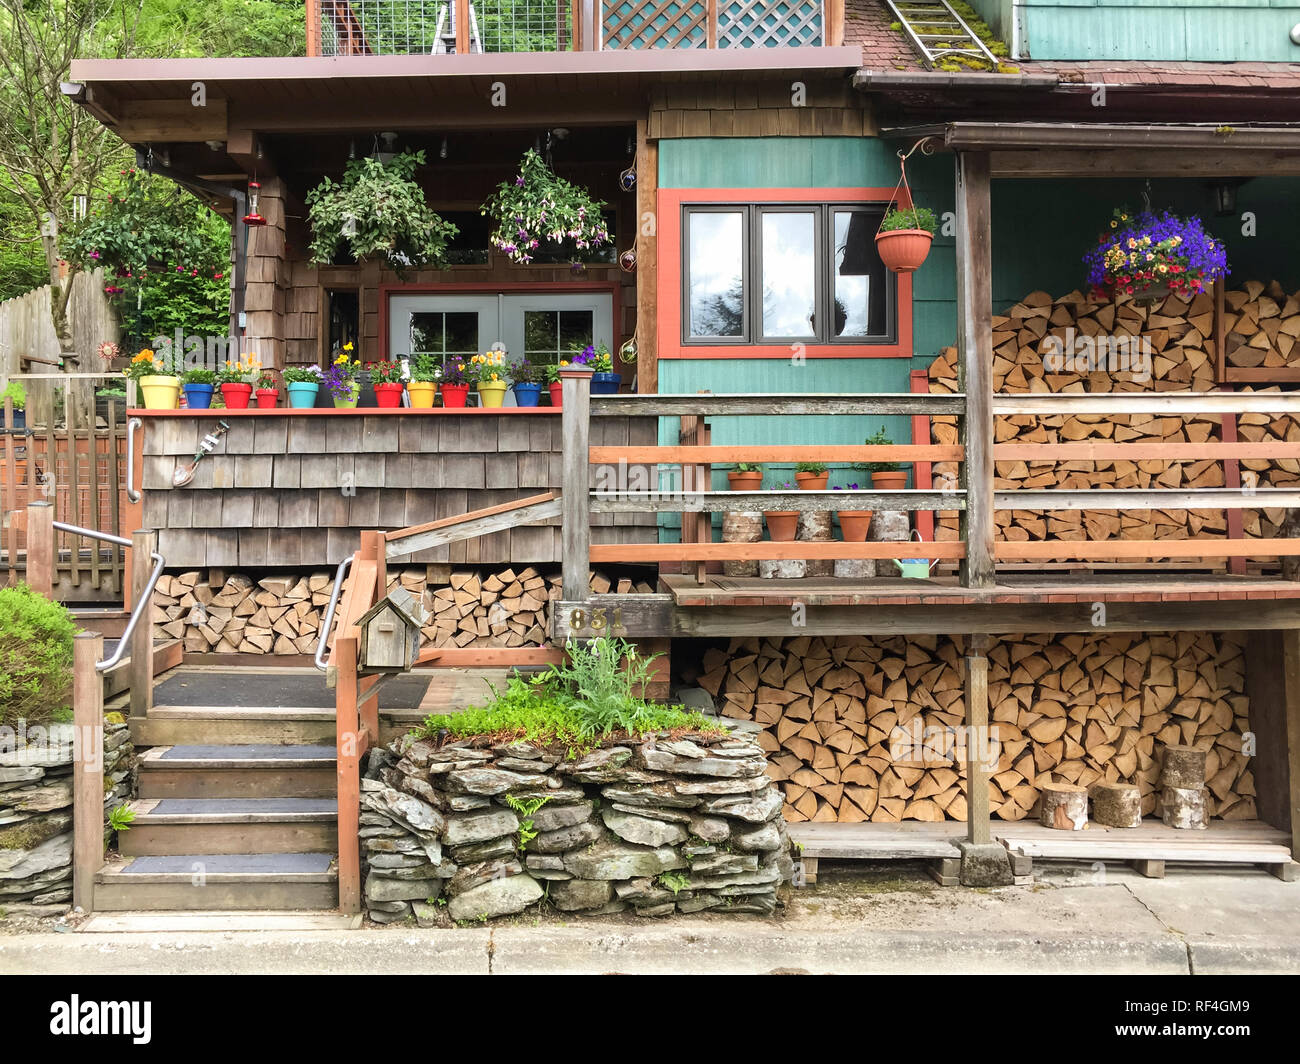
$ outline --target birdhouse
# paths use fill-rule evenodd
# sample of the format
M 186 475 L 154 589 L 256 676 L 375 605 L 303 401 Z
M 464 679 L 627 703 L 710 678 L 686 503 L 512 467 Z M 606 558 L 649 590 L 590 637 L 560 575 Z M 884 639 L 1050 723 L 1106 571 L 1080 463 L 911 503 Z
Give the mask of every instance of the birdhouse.
M 418 653 L 422 626 L 427 616 L 422 604 L 404 589 L 398 588 L 390 595 L 377 603 L 361 617 L 358 623 L 360 630 L 359 667 L 366 671 L 405 671 L 411 668 Z

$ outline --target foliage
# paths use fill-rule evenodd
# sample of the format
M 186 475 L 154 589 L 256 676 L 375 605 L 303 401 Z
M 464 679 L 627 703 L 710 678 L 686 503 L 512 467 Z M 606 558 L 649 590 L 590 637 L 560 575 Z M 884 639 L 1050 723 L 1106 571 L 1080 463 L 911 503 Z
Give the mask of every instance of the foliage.
M 868 474 L 882 472 L 897 471 L 903 468 L 902 463 L 886 461 L 874 461 L 857 464 L 853 467 L 859 471 Z M 878 431 L 864 440 L 864 445 L 873 446 L 892 446 L 894 442 L 883 425 Z
M 401 363 L 387 360 L 382 361 L 367 364 L 365 369 L 369 372 L 371 384 L 403 383 Z
M 181 375 L 182 385 L 216 385 L 218 373 L 208 368 L 196 367 L 187 369 Z
M 15 199 L 6 197 L 0 191 L 0 301 L 11 299 L 48 283 L 49 273 L 45 262 L 38 228 L 29 211 Z
M 358 262 L 377 257 L 401 275 L 408 268 L 444 265 L 447 242 L 460 231 L 430 208 L 422 188 L 414 178 L 415 171 L 425 163 L 424 151 L 398 153 L 385 164 L 373 156 L 349 160 L 340 184 L 327 177 L 305 196 L 313 237 L 310 247 L 314 263 L 330 264 L 341 244 L 345 245 Z
M 612 356 L 607 346 L 603 342 L 598 345 L 589 344 L 580 350 L 575 344 L 572 350 L 574 354 L 571 360 L 573 365 L 586 367 L 597 373 L 609 373 L 613 371 Z
M 302 4 L 296 0 L 210 0 L 200 5 L 183 0 L 144 0 L 140 44 L 148 53 L 183 58 L 214 56 L 244 57 L 251 56 L 300 56 L 305 54 L 305 24 Z
M 445 363 L 442 368 L 440 380 L 443 385 L 461 386 L 470 383 L 467 373 L 467 364 L 462 358 L 455 358 Z
M 108 820 L 110 828 L 121 833 L 130 830 L 136 816 L 135 812 L 126 805 L 122 804 L 115 807 L 110 811 Z
M 281 374 L 286 384 L 293 383 L 315 383 L 319 385 L 323 382 L 323 373 L 318 366 L 313 365 L 309 366 L 286 367 Z
M 600 247 L 611 240 L 601 210 L 605 204 L 592 198 L 587 190 L 558 177 L 537 152 L 529 148 L 522 158 L 519 172 L 513 182 L 503 182 L 481 208 L 481 213 L 494 219 L 495 227 L 490 237 L 492 246 L 506 253 L 512 261 L 523 264 L 531 262 L 537 249 L 546 241 L 580 251 Z
M 71 693 L 72 667 L 72 647 L 76 626 L 69 612 L 62 606 L 20 584 L 0 589 L 0 724 L 13 725 L 21 718 L 29 724 L 48 722 L 54 712 L 67 707 Z
M 512 384 L 540 384 L 545 368 L 531 363 L 526 358 L 518 362 L 507 364 L 506 373 Z
M 505 795 L 505 802 L 512 810 L 519 814 L 519 840 L 518 851 L 525 851 L 528 843 L 537 837 L 538 832 L 531 817 L 552 798 L 548 795 L 527 799 L 521 799 L 511 795 Z
M 562 369 L 570 365 L 569 360 L 562 360 L 557 363 L 547 364 L 544 369 L 546 380 L 548 384 L 560 383 L 561 379 L 560 374 Z
M 463 368 L 463 381 L 472 385 L 502 381 L 506 375 L 505 362 L 506 351 L 490 351 L 481 355 L 472 355 Z
M 150 348 L 142 348 L 131 360 L 127 367 L 122 371 L 123 375 L 133 380 L 138 380 L 143 377 L 155 375 L 179 375 L 180 368 L 174 357 L 158 354 Z
M 415 382 L 439 382 L 443 376 L 443 371 L 439 360 L 435 355 L 426 353 L 418 355 L 410 362 L 410 381 Z
M 761 463 L 739 462 L 734 465 L 734 472 L 745 473 L 753 473 L 755 472 L 762 473 L 764 468 Z
M 261 362 L 255 355 L 241 355 L 238 360 L 226 360 L 223 367 L 217 373 L 217 379 L 220 384 L 243 384 L 254 385 L 260 377 L 261 371 Z
M 274 377 L 268 373 L 263 373 L 258 380 L 256 386 L 257 390 L 273 390 L 278 391 L 277 383 Z
M 0 393 L 0 407 L 6 399 L 11 400 L 14 410 L 25 410 L 26 394 L 25 387 L 20 380 L 11 380 L 7 386 Z
M 349 356 L 354 346 L 349 343 L 344 345 L 344 349 L 325 371 L 323 375 L 323 384 L 335 398 L 349 399 L 357 389 L 356 379 L 362 364 Z
M 678 873 L 666 872 L 660 875 L 658 879 L 660 885 L 671 891 L 674 897 L 689 886 L 689 879 L 684 875 Z
M 880 227 L 881 232 L 904 230 L 925 230 L 934 235 L 938 227 L 937 219 L 932 209 L 914 206 L 910 208 L 893 208 L 887 212 Z
M 823 462 L 799 462 L 796 466 L 796 473 L 800 473 L 811 474 L 815 476 L 820 476 L 828 472 L 828 466 Z
M 1083 258 L 1094 295 L 1138 294 L 1152 286 L 1167 285 L 1173 293 L 1189 300 L 1213 281 L 1228 275 L 1225 245 L 1206 232 L 1200 217 L 1181 218 L 1166 211 L 1144 211 L 1136 215 L 1123 208 L 1114 210 L 1109 233 L 1101 234 L 1097 244 Z

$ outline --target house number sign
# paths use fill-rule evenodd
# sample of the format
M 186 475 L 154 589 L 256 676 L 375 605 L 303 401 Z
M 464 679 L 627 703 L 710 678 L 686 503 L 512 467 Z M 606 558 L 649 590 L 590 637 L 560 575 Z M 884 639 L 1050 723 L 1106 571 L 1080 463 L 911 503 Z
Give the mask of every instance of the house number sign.
M 623 621 L 621 607 L 615 607 L 610 617 L 610 611 L 603 607 L 596 607 L 589 611 L 583 608 L 571 609 L 568 620 L 568 626 L 571 632 L 578 633 L 588 628 L 598 635 L 616 631 L 626 631 Z

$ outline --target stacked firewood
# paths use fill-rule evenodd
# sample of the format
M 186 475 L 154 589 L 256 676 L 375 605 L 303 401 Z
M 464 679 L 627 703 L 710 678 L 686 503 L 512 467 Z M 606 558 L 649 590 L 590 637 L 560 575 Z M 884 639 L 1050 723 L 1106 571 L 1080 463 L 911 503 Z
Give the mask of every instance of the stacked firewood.
M 1172 743 L 1204 748 L 1210 813 L 1232 820 L 1254 817 L 1254 781 L 1241 738 L 1249 726 L 1242 646 L 1235 636 L 1188 632 L 1171 634 L 1079 634 L 1007 636 L 988 651 L 989 716 L 996 733 L 971 739 L 990 768 L 991 809 L 1001 819 L 1018 820 L 1032 813 L 1044 784 L 1063 782 L 1085 788 L 1098 781 L 1123 781 L 1139 786 L 1144 814 L 1157 812 L 1161 748 Z M 842 822 L 965 819 L 966 734 L 961 643 L 945 635 L 881 638 L 855 636 L 733 639 L 727 650 L 707 650 L 696 682 L 713 694 L 723 715 L 761 723 L 760 743 L 768 754 L 771 776 L 783 783 L 786 819 Z
M 154 594 L 155 639 L 182 638 L 186 653 L 315 654 L 334 575 L 324 570 L 307 575 L 269 576 L 256 580 L 240 572 L 218 580 L 216 586 L 197 571 L 162 576 Z M 419 567 L 388 570 L 387 593 L 401 587 L 422 601 L 428 615 L 423 637 L 432 646 L 512 648 L 547 644 L 549 629 L 549 603 L 561 596 L 561 576 L 530 567 L 483 571 Z M 654 590 L 647 582 L 593 572 L 589 580 L 592 593 L 648 593 Z
M 1225 293 L 1224 321 L 1226 362 L 1229 366 L 1244 368 L 1279 368 L 1300 362 L 1300 351 L 1294 350 L 1300 337 L 1300 294 L 1288 294 L 1276 280 L 1267 285 L 1257 281 L 1249 281 L 1244 283 L 1244 291 L 1229 291 Z

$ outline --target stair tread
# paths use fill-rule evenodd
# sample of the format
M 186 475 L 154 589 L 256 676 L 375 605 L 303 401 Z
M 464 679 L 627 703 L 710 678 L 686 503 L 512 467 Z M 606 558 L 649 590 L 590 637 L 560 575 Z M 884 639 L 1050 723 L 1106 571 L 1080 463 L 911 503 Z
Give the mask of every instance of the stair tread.
M 335 762 L 337 752 L 335 746 L 320 744 L 281 745 L 271 744 L 241 744 L 226 745 L 206 744 L 202 745 L 175 745 L 161 749 L 154 759 L 158 761 L 208 761 L 313 760 Z
M 179 798 L 147 799 L 135 805 L 153 804 L 149 809 L 136 809 L 139 816 L 215 815 L 248 813 L 265 814 L 304 813 L 337 813 L 337 804 L 334 799 L 322 798 L 267 797 L 263 798 Z
M 273 707 L 255 706 L 155 704 L 148 712 L 147 717 L 159 720 L 211 720 L 215 719 L 242 721 L 333 721 L 337 710 L 333 707 L 291 706 Z
M 102 870 L 100 876 L 132 876 L 149 875 L 195 877 L 197 864 L 202 866 L 201 871 L 205 877 L 232 875 L 267 877 L 287 876 L 334 876 L 331 867 L 335 859 L 334 855 L 326 853 L 265 853 L 259 854 L 211 855 L 200 854 L 134 857 L 127 864 Z

